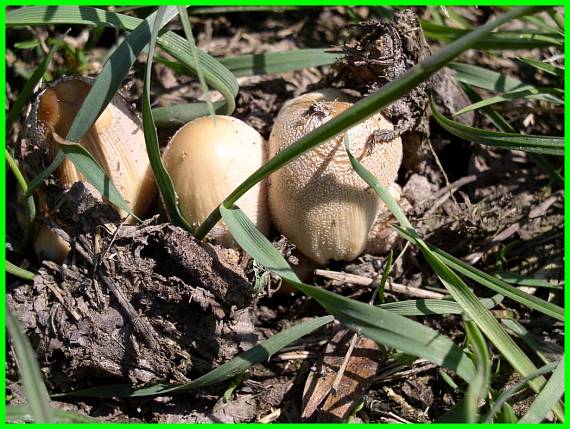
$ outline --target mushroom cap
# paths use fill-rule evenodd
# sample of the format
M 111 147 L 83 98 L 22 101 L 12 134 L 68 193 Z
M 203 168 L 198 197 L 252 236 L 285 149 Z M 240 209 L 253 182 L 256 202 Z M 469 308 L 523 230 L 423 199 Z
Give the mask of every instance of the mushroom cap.
M 343 143 L 344 137 L 343 133 L 307 152 L 271 175 L 268 198 L 271 216 L 278 230 L 295 244 L 300 251 L 318 263 L 324 264 L 329 260 L 352 260 L 364 250 L 369 232 L 379 212 L 380 202 L 378 197 L 352 168 Z M 286 103 L 275 120 L 269 142 L 270 158 L 297 140 L 351 106 L 354 99 L 340 90 L 327 89 L 300 96 Z M 393 125 L 382 114 L 378 113 L 347 131 L 351 151 L 379 180 L 384 187 L 395 181 L 402 157 L 402 146 L 400 137 L 388 142 L 371 142 L 371 136 L 374 130 L 393 130 Z
M 130 108 L 127 102 L 119 95 L 115 95 L 92 126 L 83 137 L 80 142 L 100 164 L 131 208 L 136 216 L 140 216 L 148 207 L 152 201 L 156 192 L 156 186 L 147 153 L 141 119 Z M 49 155 L 52 159 L 60 149 L 52 134 L 65 138 L 94 80 L 88 78 L 64 77 L 40 92 L 35 101 L 28 122 L 30 139 L 42 147 L 48 146 Z M 76 169 L 72 162 L 66 158 L 58 169 L 57 175 L 64 186 L 70 186 L 75 182 L 85 180 L 81 173 Z M 120 211 L 122 216 L 126 215 Z
M 264 139 L 257 131 L 242 121 L 234 117 L 217 115 L 215 120 L 211 117 L 202 117 L 191 121 L 178 130 L 171 140 L 163 155 L 164 164 L 172 180 L 178 196 L 181 211 L 188 221 L 196 225 L 201 223 L 233 190 L 264 163 Z M 258 183 L 238 200 L 237 204 L 263 233 L 267 235 L 269 228 L 266 188 L 264 183 Z M 229 247 L 235 243 L 221 220 L 210 233 L 210 237 Z

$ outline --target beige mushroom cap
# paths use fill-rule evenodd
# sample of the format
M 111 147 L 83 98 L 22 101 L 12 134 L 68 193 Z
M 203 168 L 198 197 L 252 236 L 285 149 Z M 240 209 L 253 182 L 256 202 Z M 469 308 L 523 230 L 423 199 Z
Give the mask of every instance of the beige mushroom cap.
M 264 139 L 257 131 L 237 118 L 226 116 L 216 116 L 215 121 L 210 117 L 198 118 L 184 125 L 172 138 L 163 156 L 163 160 L 178 195 L 181 211 L 188 221 L 196 225 L 201 223 L 233 190 L 264 163 Z M 237 204 L 263 233 L 267 235 L 269 228 L 269 218 L 267 210 L 266 191 L 264 183 L 258 183 L 238 200 Z M 208 236 L 227 246 L 234 246 L 233 240 L 223 222 L 219 222 Z
M 344 133 L 316 147 L 271 175 L 268 197 L 271 216 L 278 230 L 293 242 L 301 252 L 322 265 L 329 260 L 352 260 L 365 249 L 368 234 L 379 212 L 380 200 L 352 168 L 343 143 Z M 287 102 L 276 118 L 269 141 L 270 158 L 311 131 L 351 106 L 353 99 L 341 91 L 329 89 L 303 95 Z M 402 145 L 399 137 L 388 143 L 379 142 L 372 144 L 370 137 L 375 130 L 393 130 L 393 126 L 382 114 L 377 114 L 347 131 L 351 151 L 386 187 L 395 180 L 402 158 Z
M 156 187 L 147 153 L 141 119 L 130 108 L 126 101 L 119 95 L 115 95 L 96 121 L 80 142 L 98 162 L 107 173 L 122 196 L 137 216 L 142 215 L 152 201 L 156 192 Z M 47 144 L 51 158 L 58 152 L 59 146 L 53 134 L 65 138 L 85 98 L 90 90 L 93 80 L 88 78 L 64 77 L 41 92 L 34 103 L 29 122 L 29 133 L 32 140 L 41 146 Z M 58 177 L 64 186 L 69 186 L 78 181 L 85 180 L 81 173 L 76 169 L 72 162 L 65 159 L 58 169 Z M 127 215 L 120 210 L 121 216 Z

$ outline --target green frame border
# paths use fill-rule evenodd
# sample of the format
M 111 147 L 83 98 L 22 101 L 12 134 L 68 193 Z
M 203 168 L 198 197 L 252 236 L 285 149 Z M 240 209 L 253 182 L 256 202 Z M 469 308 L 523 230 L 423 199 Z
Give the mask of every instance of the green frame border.
M 40 0 L 25 1 L 19 0 L 8 0 L 0 8 L 0 24 L 3 28 L 0 51 L 0 91 L 5 97 L 6 89 L 6 32 L 5 22 L 6 8 L 12 6 L 57 5 L 108 6 L 109 2 L 77 0 L 44 1 Z M 347 5 L 348 1 L 288 0 L 252 0 L 213 0 L 207 1 L 199 0 L 192 2 L 192 6 L 340 6 Z M 1 187 L 0 200 L 0 238 L 4 245 L 3 256 L 0 260 L 0 268 L 5 272 L 6 253 L 5 249 L 6 235 L 6 164 L 3 158 L 0 167 L 0 173 L 5 185 Z M 450 6 L 475 6 L 473 2 L 465 1 L 430 0 L 418 1 L 406 1 L 396 0 L 389 2 L 391 6 L 410 6 L 427 5 Z M 478 4 L 478 6 L 517 6 L 524 5 L 565 6 L 564 1 L 555 1 L 535 0 L 519 2 L 515 0 L 497 0 Z M 570 234 L 567 228 L 567 219 L 570 212 L 570 207 L 564 203 L 564 254 L 565 258 L 564 267 L 564 273 L 565 283 L 568 279 L 568 269 L 570 265 L 567 256 L 566 247 Z M 120 6 L 144 5 L 153 6 L 164 4 L 188 4 L 188 2 L 172 1 L 122 0 Z M 6 324 L 5 305 L 0 310 L 3 325 L 0 331 L 0 353 L 6 362 Z M 99 427 L 102 424 L 36 424 L 36 427 Z M 352 5 L 356 6 L 379 5 L 379 1 L 359 0 Z M 565 108 L 564 124 L 565 135 L 570 123 L 569 109 Z M 570 168 L 569 150 L 565 147 L 565 172 Z M 0 421 L 5 422 L 5 400 L 0 406 Z M 310 424 L 313 428 L 337 427 L 337 424 Z M 565 92 L 570 88 L 568 81 L 570 73 L 565 67 Z M 0 284 L 0 291 L 5 297 L 6 288 L 6 276 Z M 0 131 L 0 139 L 6 143 L 6 130 L 4 125 Z M 564 330 L 565 334 L 564 343 L 566 351 L 570 343 L 567 335 L 565 322 Z M 4 373 L 0 378 L 0 385 L 5 393 L 6 386 Z M 125 423 L 103 423 L 103 425 L 117 427 L 125 425 Z M 570 362 L 567 358 L 565 362 L 565 374 L 570 372 Z M 565 28 L 569 28 L 570 18 L 565 14 Z M 565 293 L 564 302 L 566 308 L 570 300 L 569 295 Z M 570 395 L 566 390 L 564 394 L 565 403 L 567 406 Z M 144 423 L 129 424 L 129 427 L 148 426 Z M 450 427 L 446 424 L 431 424 L 430 427 Z M 564 51 L 567 58 L 570 53 L 570 49 L 566 43 Z M 5 124 L 6 112 L 4 108 L 0 116 Z M 297 426 L 301 423 L 276 425 L 280 426 Z M 463 427 L 473 427 L 479 425 L 471 424 L 462 424 Z M 493 426 L 508 427 L 515 426 L 508 424 L 502 424 Z M 570 188 L 567 181 L 565 187 L 565 194 Z M 565 417 L 567 421 L 570 413 L 565 410 Z M 252 424 L 238 424 L 237 426 L 249 426 Z M 209 426 L 221 426 L 223 424 L 210 424 Z

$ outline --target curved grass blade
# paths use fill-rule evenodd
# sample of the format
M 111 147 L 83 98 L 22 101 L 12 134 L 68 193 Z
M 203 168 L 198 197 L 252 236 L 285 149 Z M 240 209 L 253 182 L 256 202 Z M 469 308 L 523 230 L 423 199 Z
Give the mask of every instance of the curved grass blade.
M 32 74 L 32 76 L 27 80 L 16 101 L 7 115 L 6 120 L 6 132 L 10 131 L 14 123 L 22 111 L 29 98 L 33 93 L 34 89 L 45 73 L 53 57 L 62 45 L 64 36 L 63 35 L 57 39 L 50 49 L 48 53 Z
M 157 19 L 151 33 L 148 57 L 145 69 L 144 85 L 143 89 L 142 104 L 143 127 L 147 151 L 152 170 L 169 218 L 173 223 L 190 231 L 193 229 L 181 213 L 178 206 L 178 201 L 175 189 L 171 179 L 162 162 L 157 133 L 151 109 L 150 94 L 150 88 L 152 69 L 152 62 L 155 49 L 158 32 L 161 27 L 160 23 L 162 16 L 166 11 L 165 7 L 161 6 L 158 11 Z
M 564 104 L 564 99 L 558 97 L 564 97 L 564 91 L 558 88 L 544 87 L 532 87 L 530 88 L 507 92 L 500 95 L 487 98 L 479 102 L 474 103 L 461 109 L 454 114 L 455 117 L 466 112 L 471 111 L 502 102 L 522 98 L 533 98 L 538 95 L 551 95 L 549 101 L 556 104 Z
M 510 50 L 541 48 L 553 46 L 563 46 L 564 42 L 564 37 L 557 32 L 543 32 L 527 29 L 523 31 L 503 31 L 489 34 L 477 42 L 473 47 L 474 49 L 491 50 L 501 50 L 505 49 Z M 427 38 L 447 42 L 451 42 L 469 33 L 469 31 L 437 25 L 425 20 L 421 20 L 421 26 Z
M 40 423 L 50 423 L 56 421 L 49 405 L 50 399 L 46 387 L 43 382 L 42 374 L 30 343 L 28 339 L 22 332 L 18 321 L 12 313 L 11 309 L 7 306 L 6 311 L 6 327 L 12 340 L 18 364 L 18 368 L 22 381 L 31 412 L 35 422 Z
M 504 296 L 542 313 L 561 321 L 564 321 L 564 310 L 556 305 L 524 292 L 499 279 L 468 264 L 440 249 L 432 245 L 428 245 L 430 250 L 434 253 L 447 265 L 454 270 L 484 286 Z M 403 237 L 409 240 L 414 240 L 413 236 L 403 229 L 393 226 Z
M 180 20 L 190 47 L 198 76 L 201 88 L 206 100 L 206 103 L 211 117 L 215 117 L 214 107 L 213 106 L 207 84 L 205 80 L 203 71 L 198 54 L 198 52 L 192 31 L 191 24 L 189 20 L 187 11 L 185 6 L 178 6 L 178 9 Z
M 537 69 L 561 79 L 564 78 L 564 68 L 557 67 L 551 64 L 540 61 L 530 58 L 520 57 L 516 57 L 517 61 L 527 64 Z
M 470 320 L 465 320 L 464 323 L 466 335 L 470 346 L 473 351 L 476 368 L 475 376 L 469 384 L 465 397 L 466 423 L 476 423 L 479 417 L 478 409 L 481 399 L 486 399 L 490 382 L 490 372 L 491 374 L 490 361 L 491 361 L 488 348 L 482 333 L 474 322 Z
M 544 171 L 551 176 L 551 178 L 561 186 L 564 187 L 564 179 L 560 173 L 544 155 L 528 153 L 528 157 L 533 161 Z M 514 133 L 517 131 L 496 111 L 488 107 L 484 107 L 480 110 L 499 131 L 509 133 Z M 463 84 L 464 89 L 469 98 L 473 102 L 477 102 L 481 100 L 481 97 L 467 84 Z
M 467 126 L 462 123 L 448 119 L 439 112 L 436 106 L 430 96 L 430 103 L 433 116 L 441 126 L 454 135 L 466 140 L 498 148 L 524 151 L 534 153 L 564 156 L 564 137 L 547 136 L 525 135 L 513 133 L 503 133 L 476 128 Z
M 7 260 L 5 260 L 6 268 L 6 272 L 15 276 L 21 278 L 25 280 L 33 280 L 35 276 L 35 274 L 29 271 L 19 267 Z
M 209 110 L 208 105 L 204 102 L 194 102 L 196 103 L 181 104 L 165 107 L 161 107 L 152 109 L 152 114 L 156 127 L 161 128 L 172 128 L 179 127 L 196 118 L 206 116 L 209 114 Z M 214 112 L 217 114 L 223 114 L 226 109 L 226 105 L 225 101 L 217 101 L 213 103 Z
M 457 40 L 411 69 L 399 78 L 387 84 L 373 94 L 359 101 L 333 119 L 315 129 L 282 151 L 253 173 L 224 200 L 224 204 L 227 208 L 236 203 L 238 199 L 263 178 L 317 145 L 364 120 L 390 103 L 396 100 L 436 72 L 495 28 L 515 18 L 541 10 L 539 7 L 522 7 L 513 9 Z M 200 226 L 196 232 L 197 239 L 203 239 L 210 230 L 220 219 L 220 210 L 216 208 Z
M 25 197 L 26 203 L 26 224 L 24 225 L 23 236 L 22 240 L 19 246 L 20 251 L 24 250 L 30 242 L 32 233 L 32 228 L 36 215 L 36 209 L 33 196 Z M 6 160 L 13 174 L 14 175 L 23 194 L 26 195 L 28 189 L 28 185 L 19 168 L 7 147 L 5 151 Z
M 25 197 L 27 198 L 33 195 L 34 192 L 37 188 L 40 185 L 52 174 L 53 174 L 65 159 L 65 155 L 63 151 L 59 150 L 56 155 L 48 167 L 47 167 L 30 181 Z
M 525 376 L 534 371 L 536 367 L 501 326 L 489 310 L 484 307 L 472 291 L 455 272 L 450 269 L 428 246 L 416 233 L 405 216 L 397 210 L 393 210 L 393 214 L 401 224 L 400 218 L 404 221 L 403 228 L 413 232 L 403 235 L 418 247 L 440 280 L 454 299 L 464 310 L 467 316 L 476 323 L 479 328 L 516 371 Z M 378 194 L 382 200 L 391 211 L 397 204 L 387 190 L 370 174 L 360 174 L 368 170 L 355 159 L 349 151 L 347 139 L 345 139 L 345 147 L 353 167 L 368 185 L 376 189 L 380 188 L 382 192 Z M 529 382 L 535 392 L 539 392 L 546 380 L 542 377 Z M 560 404 L 556 404 L 554 411 L 561 420 L 565 417 Z
M 32 415 L 31 408 L 28 404 L 24 405 L 10 405 L 6 407 L 6 423 L 37 423 Z M 57 408 L 51 408 L 56 423 L 103 423 L 100 420 L 74 412 L 64 410 Z
M 261 265 L 288 281 L 291 285 L 313 298 L 345 326 L 381 344 L 401 350 L 411 355 L 421 357 L 452 370 L 465 380 L 470 381 L 474 374 L 474 368 L 468 357 L 446 336 L 426 326 L 381 308 L 340 296 L 331 292 L 302 283 L 294 273 L 285 260 L 270 243 L 255 227 L 246 215 L 237 207 L 227 208 L 222 204 L 220 210 L 224 221 L 238 244 Z
M 345 56 L 343 53 L 334 53 L 328 52 L 324 49 L 300 49 L 298 50 L 252 54 L 221 58 L 219 61 L 223 65 L 237 77 L 275 73 L 280 73 L 307 68 L 333 64 L 339 59 Z
M 218 383 L 232 378 L 244 372 L 254 365 L 268 359 L 283 348 L 334 320 L 333 316 L 324 316 L 303 322 L 282 331 L 213 370 L 191 382 L 183 385 L 171 386 L 162 384 L 138 389 L 128 385 L 119 385 L 101 386 L 55 395 L 53 397 L 68 396 L 97 397 L 137 397 L 150 396 L 199 388 Z
M 420 299 L 418 300 L 409 300 L 380 304 L 379 307 L 392 312 L 405 316 L 447 315 L 448 314 L 462 314 L 464 311 L 462 307 L 454 301 L 431 299 Z M 504 300 L 501 295 L 497 295 L 492 298 L 484 298 L 480 300 L 482 305 L 488 309 L 492 309 Z
M 61 24 L 80 24 L 111 27 L 129 31 L 133 30 L 142 23 L 141 19 L 96 8 L 81 6 L 37 6 L 33 7 L 24 7 L 8 11 L 6 15 L 6 26 Z M 235 108 L 235 100 L 239 87 L 233 74 L 206 53 L 200 50 L 199 54 L 201 63 L 204 69 L 205 78 L 209 85 L 219 91 L 225 98 L 227 105 L 226 114 L 231 114 Z M 172 31 L 168 31 L 161 34 L 157 42 L 159 46 L 187 67 L 191 71 L 196 71 L 196 66 L 192 58 L 192 53 L 186 40 Z

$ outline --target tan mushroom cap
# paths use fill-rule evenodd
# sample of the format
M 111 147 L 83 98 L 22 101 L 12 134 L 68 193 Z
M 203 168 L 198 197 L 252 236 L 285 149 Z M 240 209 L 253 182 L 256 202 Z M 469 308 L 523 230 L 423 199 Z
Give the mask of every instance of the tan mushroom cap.
M 351 260 L 358 256 L 365 248 L 368 234 L 378 214 L 381 202 L 375 193 L 353 170 L 343 144 L 344 134 L 329 140 L 273 173 L 270 177 L 268 197 L 271 216 L 278 230 L 293 242 L 301 252 L 322 265 L 329 260 Z M 269 141 L 270 157 L 275 155 L 311 131 L 351 106 L 353 99 L 341 91 L 329 89 L 303 95 L 286 103 L 276 118 Z M 388 143 L 379 142 L 371 145 L 370 137 L 375 130 L 393 130 L 393 126 L 382 114 L 377 114 L 347 131 L 351 151 L 386 187 L 395 180 L 402 158 L 402 145 L 399 137 Z
M 181 211 L 188 221 L 197 225 L 204 221 L 209 214 L 241 183 L 264 163 L 264 139 L 257 131 L 237 118 L 226 116 L 216 116 L 215 121 L 210 117 L 198 118 L 184 125 L 172 138 L 163 156 L 163 161 L 177 192 Z M 265 235 L 269 229 L 269 217 L 267 211 L 266 190 L 264 184 L 258 183 L 238 200 L 237 204 Z M 234 242 L 223 222 L 219 222 L 208 236 L 227 246 L 233 246 Z
M 156 192 L 156 187 L 147 153 L 141 121 L 121 96 L 115 95 L 96 121 L 80 142 L 98 162 L 109 176 L 125 200 L 137 216 L 142 215 L 152 201 Z M 59 148 L 53 133 L 60 137 L 65 138 L 85 98 L 90 91 L 92 80 L 87 78 L 67 77 L 56 82 L 41 93 L 34 104 L 31 116 L 30 137 L 39 144 L 48 144 L 50 157 L 54 157 Z M 85 180 L 81 173 L 76 169 L 72 162 L 67 159 L 58 168 L 58 177 L 64 186 L 69 186 L 78 181 Z M 122 216 L 127 214 L 120 211 Z

